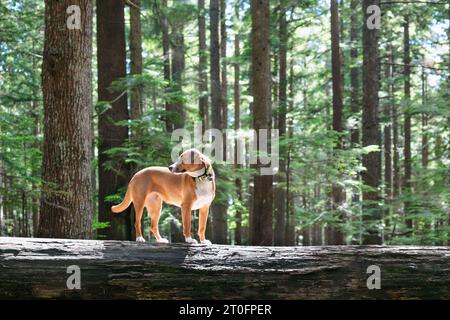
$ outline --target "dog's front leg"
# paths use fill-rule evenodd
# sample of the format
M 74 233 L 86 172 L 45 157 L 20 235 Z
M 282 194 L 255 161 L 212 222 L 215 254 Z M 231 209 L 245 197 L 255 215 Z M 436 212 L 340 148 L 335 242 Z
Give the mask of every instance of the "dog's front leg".
M 185 239 L 186 243 L 197 243 L 197 241 L 191 237 L 191 215 L 192 203 L 184 203 L 186 204 L 182 204 L 181 209 L 182 216 L 183 232 Z
M 209 206 L 205 206 L 207 207 L 200 208 L 199 211 L 199 218 L 198 233 L 200 241 L 203 244 L 210 245 L 211 243 L 209 240 L 205 239 L 205 233 L 208 216 L 209 208 Z

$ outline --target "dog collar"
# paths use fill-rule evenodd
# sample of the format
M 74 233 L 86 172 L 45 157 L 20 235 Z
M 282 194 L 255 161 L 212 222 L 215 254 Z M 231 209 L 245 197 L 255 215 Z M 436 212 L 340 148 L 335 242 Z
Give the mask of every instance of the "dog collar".
M 213 172 L 211 166 L 209 166 L 205 171 L 205 168 L 204 168 L 200 170 L 187 173 L 197 182 L 206 181 L 212 181 L 213 179 Z
M 189 175 L 194 178 L 196 178 L 204 175 L 206 171 L 205 168 L 203 168 L 201 169 L 196 171 L 190 172 L 185 172 Z

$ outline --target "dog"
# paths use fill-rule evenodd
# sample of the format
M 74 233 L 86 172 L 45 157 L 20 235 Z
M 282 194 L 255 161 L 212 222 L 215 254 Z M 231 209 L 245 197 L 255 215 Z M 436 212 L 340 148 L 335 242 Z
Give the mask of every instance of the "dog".
M 135 213 L 136 242 L 145 242 L 141 229 L 141 218 L 145 207 L 151 219 L 151 230 L 158 243 L 167 243 L 170 242 L 159 234 L 158 224 L 163 203 L 174 205 L 181 208 L 183 231 L 186 243 L 198 243 L 191 235 L 191 211 L 199 209 L 199 219 L 198 234 L 201 244 L 211 245 L 210 241 L 205 239 L 206 224 L 210 206 L 215 196 L 215 176 L 210 160 L 197 149 L 188 149 L 178 157 L 177 161 L 168 167 L 148 167 L 136 173 L 130 181 L 123 201 L 111 208 L 112 212 L 117 213 L 124 211 L 133 202 Z

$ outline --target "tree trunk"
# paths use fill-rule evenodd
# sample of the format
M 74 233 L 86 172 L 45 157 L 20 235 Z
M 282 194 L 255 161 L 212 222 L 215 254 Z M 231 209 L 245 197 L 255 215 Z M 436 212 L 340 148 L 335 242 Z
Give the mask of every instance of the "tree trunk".
M 234 65 L 234 128 L 236 131 L 240 130 L 240 65 L 239 61 L 235 61 Z M 234 47 L 234 57 L 236 60 L 240 58 L 240 38 L 239 29 L 238 25 L 240 20 L 239 17 L 239 0 L 235 0 L 234 7 L 235 10 L 234 15 L 235 22 Z M 235 244 L 239 245 L 242 244 L 242 211 L 239 207 L 236 209 L 235 218 L 236 227 L 235 230 Z M 235 184 L 237 199 L 243 205 L 243 200 L 242 181 L 239 175 L 235 180 Z M 235 167 L 238 171 L 242 166 L 238 163 L 238 145 L 236 142 L 235 147 Z
M 222 104 L 221 103 L 220 60 L 219 33 L 219 0 L 211 0 L 210 3 L 210 67 L 211 89 L 211 109 L 212 127 L 216 129 L 220 129 L 222 125 L 221 108 Z
M 404 213 L 406 226 L 411 229 L 413 225 L 412 219 L 407 217 L 410 213 L 410 200 L 407 198 L 411 197 L 411 125 L 411 116 L 409 108 L 410 106 L 410 72 L 411 74 L 410 67 L 411 60 L 410 56 L 409 33 L 409 16 L 405 16 L 405 21 L 403 25 L 404 29 L 404 79 L 404 98 L 406 102 L 406 110 L 404 110 L 404 169 L 403 190 L 403 194 L 406 198 L 404 202 Z
M 399 197 L 401 189 L 400 164 L 399 143 L 399 129 L 398 112 L 398 108 L 396 103 L 395 96 L 392 96 L 392 131 L 393 165 L 393 187 L 392 194 L 394 202 L 398 202 Z M 393 95 L 395 92 L 395 65 L 392 65 L 391 72 L 392 72 L 391 91 Z M 394 61 L 394 52 L 393 52 L 392 60 Z
M 367 26 L 366 22 L 369 16 L 366 9 L 371 5 L 379 5 L 380 0 L 363 0 L 364 21 L 363 32 L 363 116 L 362 139 L 363 147 L 371 145 L 379 146 L 380 142 L 378 123 L 378 101 L 379 77 L 378 52 L 378 39 L 379 31 L 375 28 L 371 30 Z M 363 218 L 365 225 L 367 231 L 363 238 L 363 244 L 381 244 L 382 239 L 378 231 L 377 227 L 380 222 L 382 214 L 378 206 L 379 196 L 378 192 L 380 177 L 380 153 L 376 151 L 363 156 L 363 166 L 367 169 L 362 173 L 363 183 L 371 189 L 363 192 L 364 209 L 367 212 Z
M 199 44 L 199 89 L 200 93 L 199 102 L 199 114 L 201 118 L 202 122 L 202 133 L 209 128 L 208 100 L 208 95 L 207 54 L 206 40 L 205 11 L 205 0 L 198 0 L 198 12 Z
M 42 72 L 42 85 L 44 104 L 44 138 L 42 176 L 44 183 L 40 207 L 41 212 L 38 237 L 91 238 L 92 234 L 91 224 L 93 210 L 90 169 L 91 163 L 91 125 L 89 116 L 92 105 L 92 74 L 91 70 L 92 50 L 92 2 L 85 0 L 76 1 L 45 1 L 45 35 Z M 80 18 L 81 30 L 70 30 L 65 25 L 67 17 L 66 9 L 71 5 L 78 5 L 83 13 Z
M 411 186 L 411 174 L 412 170 L 411 149 L 411 113 L 409 109 L 411 101 L 410 84 L 410 65 L 411 61 L 409 39 L 409 16 L 406 15 L 404 25 L 404 64 L 404 93 L 406 104 L 406 109 L 404 112 L 404 186 L 404 196 L 407 198 L 404 202 L 404 207 L 405 221 L 407 228 L 412 229 L 413 227 L 413 220 L 407 216 L 411 214 L 411 204 L 409 199 L 412 193 Z
M 280 141 L 283 141 L 286 137 L 286 123 L 287 101 L 287 50 L 288 34 L 286 16 L 286 7 L 283 1 L 280 1 L 279 18 L 279 53 L 278 51 L 279 69 L 278 112 L 277 112 L 279 136 Z M 280 156 L 279 163 L 279 171 L 277 177 L 276 199 L 275 212 L 274 245 L 280 246 L 285 245 L 286 216 L 286 200 L 287 196 L 285 187 L 286 177 L 286 148 L 281 144 L 279 152 Z
M 359 119 L 359 113 L 361 109 L 360 102 L 360 88 L 359 71 L 360 67 L 358 65 L 358 49 L 360 45 L 360 27 L 358 17 L 359 12 L 358 7 L 360 4 L 360 0 L 351 0 L 351 23 L 350 38 L 351 42 L 350 57 L 350 84 L 351 88 L 350 99 L 350 109 L 351 115 L 357 119 Z M 352 148 L 357 148 L 360 144 L 360 121 L 350 130 L 350 140 Z M 352 199 L 352 203 L 358 203 L 360 200 L 360 196 L 358 192 L 354 192 Z M 355 178 L 359 180 L 360 177 L 358 173 Z
M 211 0 L 210 5 L 210 56 L 211 90 L 211 108 L 212 128 L 221 130 L 223 126 L 222 111 L 223 113 L 223 105 L 221 80 L 220 55 L 219 28 L 219 0 Z M 224 199 L 218 199 L 211 209 L 212 213 L 212 241 L 215 243 L 227 243 L 226 207 L 219 201 L 224 201 Z M 220 167 L 216 166 L 216 175 L 218 179 L 220 179 L 221 173 Z M 215 156 L 217 160 L 221 160 L 221 156 L 217 152 Z M 221 150 L 215 150 L 223 154 L 223 149 Z
M 384 219 L 388 219 L 390 210 L 389 207 L 391 205 L 392 199 L 392 187 L 393 183 L 392 178 L 392 141 L 391 137 L 392 133 L 392 127 L 391 123 L 392 119 L 391 111 L 392 107 L 392 96 L 394 93 L 390 90 L 392 89 L 391 82 L 393 81 L 392 70 L 393 61 L 392 56 L 392 46 L 393 45 L 389 44 L 388 49 L 388 57 L 389 63 L 385 67 L 386 90 L 388 97 L 384 105 L 383 112 L 384 110 L 384 130 L 383 134 L 384 138 L 384 181 L 385 191 L 384 189 L 385 197 L 385 203 L 388 207 L 385 211 L 387 213 L 387 217 Z
M 228 89 L 227 80 L 226 46 L 227 38 L 225 14 L 226 5 L 224 0 L 220 0 L 220 7 L 219 11 L 220 21 L 220 60 L 221 64 L 220 69 L 221 74 L 220 81 L 220 86 L 221 90 L 220 95 L 220 121 L 221 119 L 220 127 L 216 128 L 221 130 L 224 143 L 223 144 L 223 160 L 226 160 L 226 133 L 228 112 L 227 111 L 227 105 L 228 101 L 227 96 Z M 212 209 L 213 213 L 213 233 L 213 237 L 212 239 L 214 243 L 225 244 L 227 243 L 227 234 L 228 230 L 227 223 L 228 199 L 227 193 L 224 188 L 224 184 L 227 184 L 228 179 L 226 175 L 222 173 L 225 167 L 219 165 L 215 167 L 218 181 L 222 181 L 223 183 L 218 183 L 216 193 L 220 194 L 223 196 L 218 198 Z
M 182 96 L 183 94 L 183 85 L 185 65 L 185 57 L 184 38 L 183 31 L 184 27 L 177 21 L 171 24 L 172 32 L 170 36 L 171 52 L 172 54 L 171 59 L 172 63 L 171 68 L 171 73 L 172 93 L 177 95 L 172 99 L 174 115 L 173 122 L 173 129 L 183 128 L 185 121 L 185 109 Z
M 167 83 L 165 87 L 165 94 L 168 95 L 171 90 L 171 83 L 170 85 L 171 77 L 170 48 L 169 25 L 167 17 L 167 0 L 161 0 L 161 6 L 156 6 L 155 10 L 161 27 L 161 31 L 163 54 L 163 67 L 164 81 Z M 174 106 L 170 98 L 166 97 L 165 100 L 165 108 L 166 114 L 165 119 L 166 131 L 171 133 L 174 129 L 174 125 L 172 117 L 174 112 Z
M 294 206 L 293 197 L 293 193 L 291 190 L 292 172 L 291 168 L 292 156 L 292 150 L 293 126 L 293 121 L 292 117 L 288 117 L 286 121 L 287 129 L 287 134 L 290 141 L 287 147 L 286 155 L 287 159 L 286 166 L 286 178 L 285 176 L 286 184 L 286 221 L 285 244 L 289 246 L 295 245 L 297 241 L 295 235 L 295 230 L 296 224 Z M 288 81 L 289 89 L 289 98 L 287 102 L 287 108 L 288 106 L 287 114 L 292 114 L 294 106 L 294 98 L 295 94 L 294 83 L 294 61 L 291 57 L 290 62 Z
M 339 31 L 340 25 L 340 21 L 337 0 L 331 0 L 331 32 L 332 66 L 332 77 L 333 99 L 333 131 L 340 136 L 337 137 L 337 142 L 334 148 L 338 152 L 343 149 L 343 139 L 342 134 L 343 130 L 342 121 L 343 104 L 342 83 L 342 75 L 341 70 L 342 60 L 340 46 L 340 35 Z M 344 236 L 341 223 L 342 225 L 344 218 L 344 214 L 341 207 L 345 200 L 345 194 L 343 188 L 337 184 L 335 182 L 332 187 L 332 209 L 339 212 L 339 225 L 331 227 L 329 231 L 331 234 L 330 240 L 327 244 L 336 245 L 340 245 L 344 244 Z
M 98 159 L 99 165 L 99 222 L 110 222 L 110 227 L 99 230 L 99 236 L 105 236 L 109 239 L 131 239 L 131 225 L 129 211 L 118 215 L 113 215 L 110 209 L 112 204 L 104 199 L 108 196 L 114 194 L 121 188 L 126 187 L 129 180 L 129 169 L 122 158 L 112 158 L 105 153 L 109 149 L 122 146 L 128 139 L 128 127 L 115 125 L 116 121 L 125 121 L 129 119 L 127 104 L 127 98 L 126 93 L 108 90 L 112 82 L 126 76 L 125 59 L 126 61 L 125 44 L 124 3 L 121 1 L 103 0 L 97 2 L 97 48 L 98 70 L 98 101 L 111 101 L 111 108 L 99 115 L 98 129 L 99 141 Z M 105 163 L 115 161 L 115 171 L 107 169 Z
M 423 113 L 422 114 L 422 136 L 421 157 L 421 161 L 422 167 L 425 171 L 428 167 L 429 157 L 429 149 L 428 144 L 429 140 L 428 131 L 428 116 L 426 112 L 425 112 Z M 425 108 L 426 104 L 426 88 L 427 78 L 425 72 L 425 68 L 422 67 L 421 81 L 422 83 L 422 107 Z
M 226 59 L 227 55 L 227 42 L 226 19 L 226 0 L 220 0 L 220 45 L 221 67 L 221 86 L 222 96 L 221 94 L 222 101 L 221 105 L 222 113 L 222 117 L 221 117 L 223 130 L 227 128 L 228 112 L 227 105 L 228 107 L 228 92 L 227 69 L 227 63 Z M 224 156 L 226 153 L 225 142 L 224 144 Z M 224 134 L 224 140 L 225 138 L 225 132 Z
M 131 0 L 130 9 L 130 49 L 131 75 L 142 75 L 142 44 L 141 21 L 140 17 L 141 9 L 140 0 Z M 141 119 L 143 114 L 143 89 L 141 85 L 135 87 L 132 91 L 130 99 L 130 115 L 132 120 Z M 134 132 L 135 136 L 140 133 Z M 131 132 L 133 138 L 133 131 L 132 133 Z
M 252 55 L 252 68 L 251 72 L 253 101 L 253 127 L 257 133 L 262 129 L 270 129 L 271 115 L 271 85 L 269 33 L 270 27 L 270 6 L 268 0 L 252 0 L 251 5 L 251 14 L 252 24 L 251 33 Z M 258 172 L 254 176 L 253 202 L 250 220 L 250 243 L 253 245 L 271 245 L 273 236 L 272 222 L 273 218 L 273 175 L 262 175 Z M 265 148 L 258 139 L 257 143 L 258 151 Z M 262 167 L 259 161 L 255 168 L 257 171 Z
M 38 86 L 33 86 L 32 92 L 33 98 L 31 109 L 31 116 L 33 120 L 33 134 L 35 138 L 32 147 L 36 149 L 43 150 L 38 138 L 40 131 L 40 125 L 41 121 L 40 116 L 40 112 L 38 102 L 39 99 L 38 94 Z M 38 233 L 39 217 L 39 207 L 40 191 L 38 190 L 38 186 L 36 182 L 32 181 L 31 186 L 31 193 L 32 201 L 31 199 L 32 223 L 32 230 L 31 235 L 36 238 Z M 37 177 L 39 174 L 38 169 L 36 165 L 32 165 L 32 171 L 31 173 L 32 177 Z M 32 62 L 33 70 L 36 70 L 37 66 L 37 59 L 33 54 L 32 58 Z M 32 46 L 32 52 L 35 52 L 35 42 L 33 39 Z M 91 126 L 91 136 L 94 133 L 92 129 L 93 122 L 94 121 L 90 120 Z M 91 159 L 93 159 L 93 152 L 94 150 L 92 145 L 91 150 Z M 90 113 L 94 112 L 92 106 L 90 109 Z M 91 115 L 89 119 L 92 119 Z M 1 188 L 1 182 L 0 185 Z
M 317 247 L 250 247 L 161 245 L 141 244 L 133 242 L 65 240 L 10 238 L 0 238 L 0 299 L 28 299 L 32 298 L 51 299 L 59 298 L 72 299 L 296 299 L 450 299 L 450 272 L 450 247 L 367 246 Z M 79 266 L 81 289 L 71 290 L 67 288 L 68 278 L 72 276 L 67 268 L 72 265 Z M 378 266 L 381 272 L 380 282 L 381 290 L 369 290 L 367 284 L 373 284 L 372 275 L 368 270 L 368 266 Z

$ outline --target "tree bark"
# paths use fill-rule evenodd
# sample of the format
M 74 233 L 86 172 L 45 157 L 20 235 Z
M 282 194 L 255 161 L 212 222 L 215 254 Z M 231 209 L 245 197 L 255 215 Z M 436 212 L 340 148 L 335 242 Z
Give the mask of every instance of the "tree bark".
M 44 182 L 40 206 L 40 219 L 38 237 L 92 238 L 91 224 L 93 209 L 91 194 L 91 120 L 89 116 L 92 105 L 92 73 L 91 69 L 92 53 L 92 2 L 87 0 L 76 1 L 45 1 L 45 35 L 42 71 L 42 85 L 44 104 L 44 136 L 42 178 Z M 70 5 L 78 5 L 82 13 L 80 20 L 81 30 L 66 28 L 67 10 Z
M 287 129 L 287 135 L 290 141 L 287 147 L 286 154 L 287 159 L 286 164 L 286 178 L 285 176 L 286 184 L 286 224 L 285 241 L 285 245 L 296 245 L 297 240 L 295 234 L 295 230 L 296 224 L 294 207 L 293 194 L 291 190 L 292 174 L 291 166 L 292 158 L 292 151 L 293 125 L 293 121 L 292 117 L 288 117 L 286 121 Z M 294 81 L 294 61 L 291 57 L 289 64 L 289 74 L 288 78 L 289 94 L 289 98 L 287 102 L 287 114 L 292 114 L 294 107 L 294 98 L 295 94 Z
M 364 0 L 363 3 L 363 99 L 363 116 L 362 139 L 363 147 L 371 145 L 380 146 L 378 111 L 379 68 L 378 57 L 378 41 L 379 31 L 375 28 L 371 30 L 367 26 L 366 22 L 368 18 L 367 8 L 371 5 L 379 5 L 380 0 Z M 366 232 L 363 238 L 363 244 L 381 244 L 382 240 L 377 228 L 382 215 L 379 206 L 378 208 L 379 194 L 378 190 L 380 178 L 380 153 L 376 151 L 363 156 L 363 165 L 366 169 L 362 174 L 362 178 L 365 185 L 371 189 L 363 192 L 364 209 L 366 213 L 363 219 L 365 222 Z
M 105 236 L 109 239 L 131 239 L 131 224 L 129 212 L 114 216 L 110 210 L 112 203 L 105 200 L 108 195 L 115 194 L 119 188 L 125 187 L 129 181 L 129 169 L 122 158 L 118 159 L 113 159 L 105 153 L 109 149 L 122 146 L 128 139 L 128 129 L 125 125 L 119 126 L 114 123 L 120 121 L 125 121 L 129 119 L 126 93 L 109 90 L 112 82 L 126 76 L 126 70 L 125 63 L 126 59 L 125 44 L 124 5 L 123 1 L 107 0 L 97 1 L 97 48 L 98 70 L 98 101 L 111 101 L 111 108 L 99 115 L 98 129 L 99 141 L 98 159 L 99 181 L 99 222 L 110 222 L 110 227 L 99 230 L 99 236 Z M 107 169 L 105 163 L 115 161 L 115 171 Z
M 385 67 L 385 77 L 387 81 L 386 90 L 388 97 L 383 109 L 384 115 L 384 157 L 384 181 L 385 191 L 384 189 L 385 197 L 384 202 L 388 207 L 385 211 L 388 215 L 390 211 L 389 206 L 391 205 L 392 199 L 392 187 L 393 183 L 392 176 L 392 124 L 391 126 L 392 118 L 392 98 L 393 92 L 391 91 L 392 87 L 391 82 L 393 81 L 392 68 L 392 64 L 387 64 Z M 388 49 L 388 58 L 390 62 L 393 62 L 392 53 L 392 46 L 393 45 L 389 44 Z
M 221 81 L 220 49 L 221 50 L 219 38 L 220 14 L 219 0 L 210 0 L 210 70 L 211 86 L 211 108 L 212 128 L 222 130 L 224 121 L 222 117 L 223 111 L 223 95 Z M 227 244 L 227 232 L 226 205 L 222 202 L 226 200 L 222 199 L 218 199 L 211 209 L 212 213 L 212 241 L 215 243 Z M 221 168 L 216 165 L 216 176 L 219 180 L 221 176 Z M 216 153 L 216 159 L 221 160 L 221 156 Z M 219 151 L 224 157 L 223 149 Z
M 401 189 L 400 164 L 399 141 L 399 130 L 398 111 L 398 107 L 396 103 L 395 96 L 392 96 L 392 131 L 393 165 L 393 191 L 392 189 L 393 200 L 398 201 Z M 395 78 L 396 74 L 395 65 L 393 65 L 391 70 L 392 74 L 391 90 L 393 94 L 395 91 Z M 393 55 L 392 59 L 394 60 L 394 52 L 391 54 Z
M 200 93 L 199 102 L 199 114 L 201 118 L 202 122 L 202 128 L 203 132 L 209 128 L 208 100 L 208 86 L 207 63 L 207 50 L 206 43 L 205 8 L 205 0 L 198 0 L 198 12 L 199 44 L 199 89 Z
M 450 247 L 374 246 L 310 247 L 254 247 L 166 245 L 157 245 L 112 241 L 0 238 L 0 299 L 28 299 L 32 298 L 49 299 L 61 298 L 66 299 L 450 299 L 450 272 Z M 77 265 L 80 269 L 81 290 L 68 290 L 66 283 L 71 274 L 66 271 L 69 265 Z M 381 290 L 368 290 L 367 283 L 372 283 L 367 268 L 372 265 L 380 267 L 381 275 L 380 280 Z
M 359 27 L 358 29 L 357 7 L 360 0 L 352 0 L 351 3 L 351 40 L 352 46 L 350 55 L 351 57 L 351 64 L 352 66 L 350 70 L 351 86 L 351 110 L 352 116 L 356 114 L 360 111 L 358 100 L 359 102 L 359 96 L 358 92 L 359 88 L 359 69 L 357 65 L 358 53 L 358 35 Z M 351 130 L 351 141 L 353 146 L 359 145 L 359 131 L 358 127 Z
M 277 115 L 280 142 L 284 140 L 286 136 L 286 123 L 287 101 L 287 49 L 288 35 L 286 15 L 286 7 L 284 1 L 280 1 L 279 18 L 278 24 L 279 32 L 279 50 L 278 54 L 279 68 L 278 110 Z M 285 245 L 286 213 L 286 200 L 287 196 L 285 187 L 286 177 L 286 148 L 282 145 L 279 152 L 280 156 L 279 163 L 279 171 L 277 175 L 276 201 L 275 212 L 274 245 L 280 246 Z
M 219 130 L 222 126 L 221 107 L 222 106 L 221 101 L 220 60 L 219 31 L 219 0 L 211 0 L 210 3 L 210 67 L 211 89 L 211 109 L 212 127 Z
M 169 34 L 169 25 L 167 17 L 167 0 L 161 0 L 160 6 L 158 5 L 155 6 L 155 10 L 161 27 L 161 32 L 163 55 L 163 67 L 164 81 L 166 82 L 165 89 L 165 93 L 167 96 L 170 92 L 171 82 L 170 84 L 171 78 L 170 39 Z M 172 114 L 174 113 L 174 108 L 173 104 L 170 99 L 171 98 L 165 97 L 165 108 L 166 114 L 165 121 L 166 131 L 171 133 L 174 129 L 174 126 L 172 118 Z M 159 2 L 154 2 L 157 4 Z
M 403 25 L 404 29 L 404 80 L 404 93 L 406 104 L 406 109 L 404 112 L 404 185 L 404 196 L 407 198 L 404 202 L 404 207 L 405 221 L 406 225 L 409 229 L 413 229 L 413 220 L 407 216 L 411 213 L 411 204 L 409 199 L 411 196 L 411 174 L 412 170 L 411 149 L 411 113 L 409 109 L 411 101 L 410 84 L 410 70 L 411 56 L 410 58 L 409 16 L 405 16 L 405 21 Z
M 331 29 L 332 71 L 333 106 L 333 131 L 338 134 L 337 141 L 334 147 L 335 152 L 343 149 L 343 139 L 342 135 L 343 129 L 342 121 L 343 103 L 343 98 L 342 71 L 341 73 L 342 60 L 340 46 L 340 35 L 339 31 L 340 27 L 340 21 L 337 0 L 331 0 L 331 4 L 330 8 L 331 14 Z M 329 239 L 328 244 L 333 245 L 340 245 L 344 244 L 344 235 L 342 229 L 342 225 L 344 218 L 344 214 L 340 208 L 345 200 L 345 194 L 343 188 L 337 184 L 335 182 L 332 187 L 332 209 L 338 212 L 339 225 L 330 227 L 328 231 L 330 236 Z
M 140 17 L 141 11 L 141 7 L 140 0 L 130 0 L 130 53 L 131 75 L 142 75 L 142 42 L 141 21 Z M 143 114 L 143 88 L 139 85 L 132 90 L 130 101 L 130 115 L 133 120 L 141 119 Z M 137 131 L 135 134 L 139 134 Z
M 252 55 L 252 68 L 251 72 L 252 84 L 253 106 L 253 127 L 257 133 L 262 129 L 270 129 L 271 117 L 271 85 L 269 32 L 270 28 L 270 6 L 268 0 L 251 0 L 251 18 L 252 22 L 251 33 Z M 253 202 L 250 220 L 250 243 L 253 245 L 271 245 L 273 240 L 273 228 L 272 224 L 273 218 L 273 175 L 262 175 L 258 171 L 254 176 Z M 258 150 L 263 150 L 267 146 L 262 146 L 258 138 L 257 144 Z M 259 162 L 255 167 L 257 170 L 262 167 Z
M 170 36 L 171 54 L 171 86 L 172 94 L 176 95 L 170 99 L 173 106 L 173 130 L 184 127 L 185 119 L 185 108 L 182 96 L 183 94 L 183 90 L 185 66 L 185 47 L 183 30 L 184 32 L 184 25 L 175 18 L 171 20 L 171 32 Z
M 234 7 L 235 10 L 234 13 L 235 32 L 234 37 L 234 58 L 237 60 L 233 63 L 234 71 L 234 128 L 237 133 L 240 128 L 240 65 L 239 61 L 237 61 L 240 57 L 240 42 L 239 25 L 239 0 L 235 0 Z M 236 209 L 235 218 L 236 227 L 235 230 L 235 244 L 239 245 L 242 244 L 242 211 L 239 207 Z M 235 180 L 235 184 L 237 199 L 242 205 L 243 201 L 242 181 L 239 175 Z M 238 145 L 236 142 L 235 147 L 235 167 L 238 171 L 241 167 L 241 164 L 238 163 Z
M 227 54 L 227 41 L 226 18 L 226 0 L 220 0 L 220 46 L 221 68 L 221 97 L 222 101 L 221 105 L 222 117 L 221 115 L 222 125 L 221 129 L 226 129 L 228 126 L 227 122 L 228 118 L 228 92 L 227 69 L 227 60 L 226 62 Z M 224 156 L 226 153 L 226 144 L 224 144 Z M 224 139 L 226 138 L 224 132 Z
M 426 112 L 425 112 L 423 113 L 422 114 L 422 135 L 421 158 L 421 162 L 422 166 L 425 170 L 428 168 L 429 158 L 429 147 L 428 145 L 429 141 L 428 128 L 428 116 Z M 422 67 L 421 81 L 422 83 L 422 94 L 421 92 L 422 100 L 422 107 L 425 108 L 427 99 L 426 96 L 426 89 L 427 77 L 425 73 L 425 69 Z

